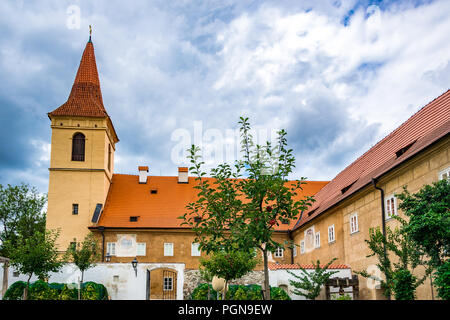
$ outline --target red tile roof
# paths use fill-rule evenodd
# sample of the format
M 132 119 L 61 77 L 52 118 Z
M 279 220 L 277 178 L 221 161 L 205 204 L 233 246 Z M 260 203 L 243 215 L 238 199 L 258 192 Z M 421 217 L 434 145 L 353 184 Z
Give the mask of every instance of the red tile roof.
M 178 228 L 182 227 L 187 228 L 186 226 L 181 226 L 182 220 L 177 218 L 187 212 L 186 206 L 197 199 L 198 190 L 193 187 L 198 184 L 194 177 L 188 177 L 188 184 L 182 184 L 178 183 L 178 177 L 156 176 L 149 176 L 146 184 L 139 184 L 139 177 L 135 175 L 114 174 L 102 214 L 97 225 L 112 228 Z M 327 182 L 317 181 L 309 181 L 306 185 L 302 185 L 304 191 L 299 193 L 299 197 L 316 194 Z M 287 230 L 295 225 L 296 221 L 294 220 L 289 224 L 281 224 L 276 228 L 279 230 Z M 138 222 L 130 222 L 129 216 L 139 216 Z M 155 195 L 149 191 L 154 189 L 158 190 Z
M 275 270 L 296 269 L 301 269 L 299 268 L 308 269 L 315 269 L 315 266 L 312 264 L 268 264 L 269 270 Z M 342 264 L 338 264 L 334 265 L 333 264 L 328 267 L 328 269 L 350 269 L 350 267 L 346 265 Z M 321 268 L 325 267 L 323 266 L 325 265 L 320 265 Z
M 109 117 L 104 107 L 103 102 L 96 62 L 93 43 L 90 41 L 86 44 L 71 92 L 67 101 L 62 105 L 60 107 L 49 113 L 49 116 L 72 116 L 95 117 Z
M 315 196 L 316 201 L 308 211 L 309 215 L 305 213 L 297 223 L 293 230 L 298 228 L 348 197 L 372 182 L 372 178 L 378 178 L 387 172 L 413 156 L 434 142 L 447 135 L 450 131 L 450 89 L 446 92 L 422 108 L 396 129 L 338 174 L 334 179 L 318 192 Z M 396 153 L 403 148 L 407 149 L 404 153 L 397 157 Z

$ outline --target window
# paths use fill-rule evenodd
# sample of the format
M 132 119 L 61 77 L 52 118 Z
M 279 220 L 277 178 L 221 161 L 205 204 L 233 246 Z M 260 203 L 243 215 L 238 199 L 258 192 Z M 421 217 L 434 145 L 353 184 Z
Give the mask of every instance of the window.
M 294 245 L 292 251 L 293 249 L 293 257 L 296 257 L 297 255 L 297 247 L 298 246 Z
M 316 232 L 318 233 L 315 233 L 315 248 L 320 248 L 320 232 Z
M 358 220 L 358 218 L 357 213 L 355 213 L 350 216 L 350 232 L 351 234 L 355 233 L 359 231 Z
M 331 243 L 335 241 L 335 228 L 334 224 L 328 227 L 328 242 Z
M 446 180 L 444 179 L 450 180 L 450 167 L 440 172 L 439 173 L 439 180 Z
M 300 253 L 303 254 L 305 253 L 305 242 L 306 241 L 302 240 L 300 242 Z
M 386 198 L 385 207 L 385 211 L 386 219 L 390 219 L 391 218 L 395 215 L 397 215 L 397 201 L 395 196 L 390 196 Z
M 78 204 L 72 204 L 72 214 L 74 215 L 78 215 L 78 206 L 79 208 Z
M 171 277 L 164 277 L 164 281 L 163 288 L 164 291 L 172 291 L 173 289 L 173 278 Z
M 201 251 L 199 249 L 199 244 L 197 243 L 192 243 L 191 246 L 191 256 L 201 256 Z
M 114 256 L 116 255 L 116 243 L 114 242 L 107 242 L 107 255 Z
M 146 243 L 144 242 L 140 243 L 137 243 L 137 256 L 146 256 Z
M 164 243 L 164 256 L 173 256 L 173 243 Z
M 81 133 L 75 133 L 72 139 L 72 161 L 85 161 L 85 136 Z
M 137 222 L 138 220 L 138 216 L 130 216 L 129 221 L 132 222 Z
M 284 249 L 279 247 L 278 247 L 275 252 L 274 255 L 275 258 L 283 258 L 284 253 Z
M 108 169 L 111 173 L 111 154 L 112 156 L 111 146 L 112 145 L 108 144 Z

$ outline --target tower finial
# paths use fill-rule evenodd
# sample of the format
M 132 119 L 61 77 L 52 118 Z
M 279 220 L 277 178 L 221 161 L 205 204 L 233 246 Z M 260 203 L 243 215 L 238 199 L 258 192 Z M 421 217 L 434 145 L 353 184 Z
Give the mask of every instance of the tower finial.
M 89 37 L 89 42 L 91 42 L 92 28 L 90 24 L 89 26 L 89 32 L 90 36 Z

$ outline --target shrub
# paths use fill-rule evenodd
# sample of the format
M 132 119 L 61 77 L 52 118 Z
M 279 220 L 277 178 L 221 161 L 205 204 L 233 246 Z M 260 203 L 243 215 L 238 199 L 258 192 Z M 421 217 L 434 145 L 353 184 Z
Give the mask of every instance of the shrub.
M 253 284 L 249 285 L 230 285 L 226 294 L 226 300 L 262 300 L 261 287 L 260 285 Z M 195 288 L 191 295 L 190 300 L 207 300 L 208 284 L 204 283 Z M 287 293 L 282 289 L 278 287 L 271 287 L 271 300 L 291 300 Z M 210 284 L 210 300 L 216 300 L 217 292 L 213 290 Z
M 59 292 L 57 289 L 53 288 L 47 283 L 41 280 L 38 280 L 30 285 L 29 288 L 29 294 L 28 299 L 31 300 L 57 300 L 59 297 Z
M 17 281 L 10 286 L 5 293 L 3 297 L 3 300 L 21 300 L 23 295 L 23 292 L 27 284 L 23 281 Z
M 344 295 L 341 295 L 335 298 L 335 300 L 352 300 L 351 296 L 347 294 L 342 294 Z
M 443 264 L 439 267 L 438 267 L 435 275 L 435 279 L 434 284 L 437 288 L 438 295 L 441 299 L 446 300 L 450 300 L 450 259 Z
M 78 290 L 76 284 L 69 285 L 67 284 L 53 283 L 49 284 L 43 281 L 39 280 L 29 285 L 29 300 L 78 300 Z M 93 282 L 87 282 L 82 285 L 81 295 L 83 300 L 107 300 L 108 296 L 107 291 L 104 285 Z M 10 286 L 3 297 L 4 300 L 21 300 L 27 283 L 22 281 L 17 281 Z
M 416 277 L 412 275 L 410 271 L 405 269 L 401 269 L 394 272 L 393 287 L 395 295 L 395 300 L 414 300 L 414 297 Z

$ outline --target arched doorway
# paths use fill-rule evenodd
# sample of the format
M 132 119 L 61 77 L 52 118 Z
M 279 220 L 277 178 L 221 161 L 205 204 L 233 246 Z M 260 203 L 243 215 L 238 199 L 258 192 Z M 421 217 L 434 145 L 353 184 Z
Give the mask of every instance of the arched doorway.
M 177 271 L 173 269 L 167 268 L 158 268 L 149 271 L 148 275 L 149 287 L 149 300 L 177 300 Z

